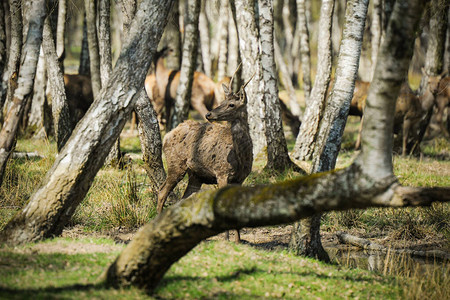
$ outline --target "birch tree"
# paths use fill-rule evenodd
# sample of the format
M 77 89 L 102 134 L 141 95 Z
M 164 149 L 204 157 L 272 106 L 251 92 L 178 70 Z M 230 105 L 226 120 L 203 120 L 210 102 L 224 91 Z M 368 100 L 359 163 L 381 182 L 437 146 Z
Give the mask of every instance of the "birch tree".
M 200 1 L 194 0 L 185 0 L 186 6 L 186 11 L 184 21 L 184 36 L 182 64 L 181 66 L 179 83 L 177 89 L 177 93 L 174 108 L 174 113 L 171 122 L 171 128 L 175 128 L 180 123 L 187 119 L 189 113 L 190 99 L 192 89 L 193 77 L 196 65 L 196 61 L 198 50 L 198 25 L 200 9 Z
M 300 52 L 303 80 L 303 88 L 305 101 L 305 105 L 308 107 L 311 88 L 311 70 L 310 72 L 311 64 L 309 38 L 309 33 L 307 21 L 306 16 L 306 9 L 305 0 L 297 0 L 297 31 L 299 36 L 300 42 Z
M 324 0 L 322 3 L 319 24 L 318 49 L 318 60 L 317 71 L 313 88 L 311 92 L 309 104 L 305 110 L 300 131 L 297 137 L 293 153 L 294 158 L 298 160 L 304 161 L 312 159 L 313 148 L 319 127 L 325 105 L 326 94 L 330 80 L 331 74 L 332 59 L 331 46 L 332 17 L 334 8 L 334 0 Z
M 70 114 L 65 91 L 63 74 L 59 63 L 55 46 L 55 40 L 54 40 L 49 18 L 47 17 L 44 23 L 42 48 L 44 52 L 49 81 L 50 93 L 52 101 L 52 111 L 54 128 L 58 152 L 61 150 L 67 141 L 71 133 L 72 129 Z
M 101 88 L 100 67 L 99 48 L 98 43 L 97 30 L 96 19 L 97 13 L 96 0 L 84 0 L 85 4 L 87 31 L 87 36 L 89 55 L 89 61 L 91 81 L 94 98 L 95 99 L 99 93 Z

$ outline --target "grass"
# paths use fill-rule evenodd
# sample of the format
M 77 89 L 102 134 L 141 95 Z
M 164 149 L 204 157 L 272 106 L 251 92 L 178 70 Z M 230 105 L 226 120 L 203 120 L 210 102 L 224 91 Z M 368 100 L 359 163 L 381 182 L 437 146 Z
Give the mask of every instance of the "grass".
M 143 291 L 133 288 L 129 288 L 117 290 L 106 287 L 98 279 L 117 255 L 123 245 L 117 247 L 117 251 L 105 253 L 95 252 L 84 254 L 46 253 L 36 253 L 32 251 L 39 245 L 50 246 L 67 242 L 59 238 L 48 242 L 24 246 L 14 249 L 6 248 L 0 249 L 0 279 L 0 298 L 13 299 L 75 299 L 86 298 L 105 299 L 109 298 L 120 299 L 144 299 L 148 298 L 171 299 L 247 299 L 251 298 L 314 299 L 344 299 L 348 298 L 379 299 L 402 299 L 408 289 L 409 282 L 402 277 L 386 276 L 378 273 L 321 263 L 314 260 L 295 256 L 285 251 L 268 252 L 256 249 L 248 245 L 238 245 L 221 241 L 211 241 L 203 242 L 171 268 L 153 295 L 146 295 Z M 88 246 L 93 243 L 108 243 L 104 238 L 99 241 L 83 239 L 75 241 Z
M 138 137 L 128 137 L 121 140 L 121 149 L 134 157 L 122 170 L 105 167 L 100 170 L 84 200 L 78 208 L 70 225 L 77 226 L 95 238 L 84 240 L 64 239 L 60 238 L 43 243 L 28 245 L 14 249 L 0 247 L 0 298 L 24 299 L 32 297 L 37 299 L 122 298 L 126 299 L 157 298 L 217 298 L 221 299 L 254 298 L 281 298 L 285 299 L 312 298 L 335 299 L 348 298 L 419 299 L 445 299 L 449 292 L 448 264 L 441 263 L 425 273 L 417 273 L 419 268 L 405 258 L 390 256 L 383 259 L 382 264 L 386 272 L 379 273 L 350 268 L 352 264 L 343 260 L 340 265 L 326 265 L 313 260 L 296 257 L 284 251 L 269 251 L 259 250 L 247 245 L 237 245 L 216 241 L 204 242 L 171 268 L 154 295 L 146 295 L 142 291 L 132 288 L 118 290 L 110 289 L 98 282 L 98 278 L 119 253 L 124 244 L 117 244 L 111 239 L 100 239 L 95 236 L 113 233 L 118 229 L 133 231 L 155 217 L 156 192 L 149 189 L 147 174 L 143 170 Z M 329 213 L 324 216 L 322 231 L 331 232 L 342 230 L 359 233 L 368 238 L 386 237 L 393 246 L 410 246 L 421 240 L 439 241 L 439 248 L 450 250 L 450 208 L 448 204 L 435 204 L 428 208 L 353 210 L 341 213 Z M 17 141 L 17 151 L 39 152 L 45 158 L 36 160 L 16 159 L 9 161 L 3 185 L 0 189 L 0 229 L 26 203 L 54 161 L 56 148 L 53 142 L 25 139 Z M 422 145 L 423 158 L 394 156 L 394 171 L 402 184 L 413 186 L 450 186 L 450 163 L 448 159 L 449 140 L 436 139 Z M 264 164 L 258 161 L 257 171 L 251 173 L 244 184 L 248 185 L 265 184 L 289 179 L 299 175 L 289 170 L 277 175 L 263 170 Z M 358 127 L 356 119 L 351 119 L 347 128 L 337 166 L 342 167 L 349 165 L 355 156 L 353 146 Z M 73 245 L 109 245 L 115 249 L 108 252 L 95 252 L 71 254 L 64 252 Z M 34 248 L 40 245 L 50 249 L 54 243 L 59 245 L 61 252 L 49 253 Z M 176 194 L 180 196 L 187 183 L 185 178 L 177 187 Z M 288 140 L 289 149 L 293 148 L 295 141 L 291 136 Z

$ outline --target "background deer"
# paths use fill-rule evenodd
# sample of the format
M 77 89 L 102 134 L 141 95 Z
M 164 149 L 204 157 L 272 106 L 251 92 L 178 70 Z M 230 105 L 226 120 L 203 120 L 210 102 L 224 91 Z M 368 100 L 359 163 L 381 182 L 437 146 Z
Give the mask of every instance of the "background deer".
M 188 185 L 183 196 L 183 199 L 198 191 L 203 184 L 217 184 L 220 188 L 230 184 L 241 184 L 251 171 L 253 158 L 252 151 L 252 145 L 247 118 L 247 97 L 244 89 L 250 80 L 236 93 L 231 92 L 231 81 L 228 87 L 224 85 L 225 99 L 221 105 L 206 114 L 206 118 L 211 122 L 202 123 L 190 120 L 183 122 L 164 137 L 163 147 L 167 164 L 167 177 L 159 191 L 157 209 L 160 213 L 169 194 L 187 172 L 189 177 Z M 226 124 L 210 123 L 215 121 L 226 121 Z M 239 242 L 240 236 L 236 231 L 235 241 Z
M 164 59 L 172 50 L 166 47 L 156 53 L 155 58 L 156 64 L 155 73 L 147 76 L 145 82 L 145 88 L 148 96 L 152 102 L 159 119 L 161 125 L 170 120 L 170 110 L 175 99 L 180 76 L 180 70 L 175 70 L 167 69 L 164 64 Z M 194 72 L 194 76 L 191 97 L 191 107 L 197 111 L 204 117 L 208 111 L 217 106 L 219 102 L 215 94 L 217 87 L 216 83 L 206 75 L 200 72 Z M 162 114 L 165 109 L 165 115 Z

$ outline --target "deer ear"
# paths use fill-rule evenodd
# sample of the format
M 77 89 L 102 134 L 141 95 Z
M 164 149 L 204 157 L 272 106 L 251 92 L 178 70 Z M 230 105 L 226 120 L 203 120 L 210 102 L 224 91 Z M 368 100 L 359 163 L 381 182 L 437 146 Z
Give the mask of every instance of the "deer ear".
M 226 95 L 229 95 L 230 93 L 230 91 L 228 87 L 224 84 L 222 84 L 223 89 Z

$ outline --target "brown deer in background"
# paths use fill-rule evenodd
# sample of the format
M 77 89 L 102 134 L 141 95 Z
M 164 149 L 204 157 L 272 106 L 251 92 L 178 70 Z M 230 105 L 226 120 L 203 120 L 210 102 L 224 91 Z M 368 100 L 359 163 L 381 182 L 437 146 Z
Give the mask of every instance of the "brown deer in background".
M 449 130 L 450 132 L 450 122 L 449 117 L 450 113 L 449 109 L 445 115 L 445 110 L 449 107 L 450 99 L 450 77 L 447 76 L 440 80 L 438 89 L 435 101 L 437 110 L 435 114 L 436 118 L 436 122 L 437 122 L 442 133 L 446 138 L 450 137 Z M 447 126 L 444 125 L 447 121 Z
M 231 81 L 228 87 L 224 84 L 225 99 L 219 106 L 206 114 L 206 119 L 211 122 L 202 123 L 190 120 L 184 122 L 164 136 L 163 147 L 167 164 L 167 178 L 159 190 L 157 211 L 161 212 L 169 194 L 183 177 L 187 173 L 189 177 L 188 185 L 183 196 L 183 199 L 198 191 L 203 184 L 218 184 L 220 189 L 228 184 L 241 184 L 251 171 L 253 158 L 252 151 L 252 145 L 247 118 L 247 97 L 244 89 L 250 80 L 243 85 L 236 94 L 231 91 Z M 239 232 L 236 232 L 235 239 L 237 243 L 240 239 Z M 215 121 L 226 121 L 226 124 L 210 123 Z M 227 232 L 227 240 L 229 236 Z
M 77 123 L 84 115 L 87 111 L 94 100 L 91 82 L 91 78 L 89 76 L 76 74 L 64 74 L 64 80 L 66 96 L 68 103 L 72 126 L 74 127 Z
M 180 70 L 175 70 L 167 69 L 164 64 L 163 60 L 172 50 L 166 47 L 155 54 L 155 73 L 147 76 L 145 82 L 145 88 L 148 96 L 152 102 L 161 125 L 170 121 L 170 110 L 175 99 L 180 76 Z M 194 76 L 193 81 L 191 97 L 191 108 L 197 110 L 203 118 L 209 110 L 217 106 L 219 102 L 215 94 L 215 90 L 217 90 L 217 85 L 214 81 L 204 74 L 200 72 L 194 72 Z M 165 109 L 165 115 L 162 114 Z

